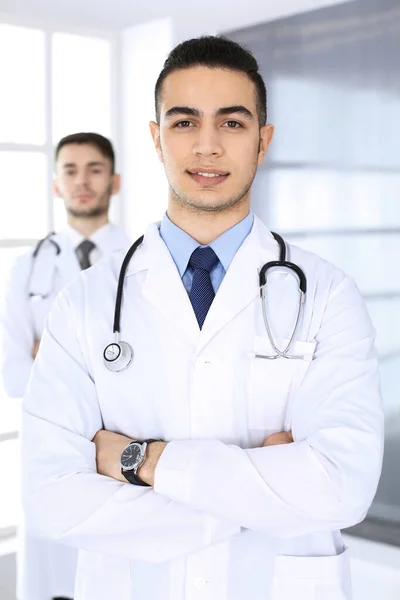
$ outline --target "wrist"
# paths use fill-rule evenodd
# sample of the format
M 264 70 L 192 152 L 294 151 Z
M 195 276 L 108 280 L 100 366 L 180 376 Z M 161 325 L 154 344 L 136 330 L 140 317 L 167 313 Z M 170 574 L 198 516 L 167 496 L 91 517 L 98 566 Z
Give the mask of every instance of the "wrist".
M 137 476 L 145 483 L 150 486 L 154 486 L 154 477 L 156 468 L 159 460 L 164 450 L 168 443 L 161 441 L 156 441 L 148 444 L 146 451 L 146 456 L 144 461 L 138 470 Z

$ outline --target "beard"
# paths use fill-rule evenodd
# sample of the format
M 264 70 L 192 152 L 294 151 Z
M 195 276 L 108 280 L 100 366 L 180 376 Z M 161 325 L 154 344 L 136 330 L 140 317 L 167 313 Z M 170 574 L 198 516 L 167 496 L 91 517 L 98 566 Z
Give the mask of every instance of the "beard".
M 75 218 L 87 220 L 93 219 L 104 215 L 108 213 L 111 195 L 112 195 L 112 184 L 106 191 L 98 200 L 98 205 L 91 208 L 74 208 L 66 205 L 67 214 Z
M 240 191 L 225 198 L 222 198 L 212 203 L 206 198 L 193 197 L 178 190 L 176 186 L 169 180 L 169 184 L 171 192 L 171 200 L 177 204 L 190 210 L 195 213 L 205 212 L 212 213 L 222 212 L 233 208 L 245 200 L 251 188 L 255 176 L 256 170 L 251 178 L 243 186 Z
M 88 220 L 102 216 L 108 213 L 108 206 L 99 206 L 89 209 L 76 209 L 69 207 L 66 208 L 68 214 L 74 217 Z
M 252 186 L 257 170 L 257 164 L 258 150 L 253 163 L 249 169 L 247 177 L 240 190 L 224 198 L 220 198 L 213 203 L 208 199 L 206 194 L 203 198 L 198 195 L 194 196 L 187 194 L 180 190 L 173 180 L 169 175 L 168 164 L 164 162 L 165 171 L 171 193 L 171 201 L 183 208 L 189 209 L 192 213 L 217 213 L 229 210 L 239 205 L 246 200 Z

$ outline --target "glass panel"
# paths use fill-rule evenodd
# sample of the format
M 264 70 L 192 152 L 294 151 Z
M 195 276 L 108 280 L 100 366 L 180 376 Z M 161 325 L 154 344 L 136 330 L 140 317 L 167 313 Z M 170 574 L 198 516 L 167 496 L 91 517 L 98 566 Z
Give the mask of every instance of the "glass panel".
M 257 201 L 255 208 L 260 218 L 272 224 L 279 231 L 305 231 L 327 229 L 355 229 L 393 227 L 400 227 L 400 205 L 398 197 L 400 186 L 400 176 L 396 173 L 356 172 L 343 172 L 332 170 L 306 168 L 302 169 L 287 168 L 283 169 L 260 169 L 257 175 L 253 196 Z
M 47 160 L 44 154 L 24 152 L 0 152 L 0 179 L 2 187 L 2 196 L 5 208 L 0 221 L 0 238 L 6 239 L 15 238 L 40 238 L 47 234 Z
M 45 144 L 45 39 L 44 32 L 37 30 L 0 24 L 0 79 L 1 83 L 0 104 L 0 142 Z
M 53 67 L 52 71 L 53 81 L 52 97 L 53 101 L 53 140 L 56 144 L 62 136 L 81 131 L 94 131 L 110 137 L 111 131 L 111 43 L 106 40 L 62 33 L 58 33 L 53 35 Z
M 350 235 L 343 235 L 339 234 L 334 236 L 320 235 L 305 237 L 285 236 L 287 240 L 297 245 L 317 254 L 333 263 L 338 267 L 343 269 L 348 275 L 354 278 L 363 294 L 376 294 L 392 292 L 400 292 L 400 277 L 392 277 L 398 269 L 398 257 L 400 253 L 400 235 L 378 234 Z
M 276 126 L 276 132 L 270 152 L 270 158 L 275 161 L 288 162 L 296 162 L 350 164 L 354 166 L 368 166 L 399 167 L 399 159 L 396 150 L 396 141 L 400 133 L 400 106 L 398 100 L 398 91 L 392 94 L 389 90 L 371 89 L 357 89 L 343 82 L 326 80 L 322 77 L 312 79 L 308 76 L 300 78 L 274 77 L 269 96 L 270 109 L 270 121 Z M 383 137 L 381 131 L 383 127 L 390 127 L 391 134 L 388 138 L 388 145 L 386 149 L 378 141 Z

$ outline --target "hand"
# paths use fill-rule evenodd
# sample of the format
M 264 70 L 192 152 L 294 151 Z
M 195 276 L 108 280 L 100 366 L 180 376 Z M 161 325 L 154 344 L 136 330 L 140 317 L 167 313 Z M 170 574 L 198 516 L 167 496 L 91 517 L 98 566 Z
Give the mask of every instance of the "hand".
M 288 432 L 279 432 L 272 434 L 266 438 L 263 444 L 263 448 L 264 447 L 283 444 L 293 443 L 293 439 L 291 430 Z
M 92 441 L 96 446 L 96 455 L 97 471 L 99 474 L 107 476 L 119 481 L 127 483 L 127 481 L 121 472 L 120 463 L 121 454 L 125 447 L 134 440 L 123 435 L 103 430 L 97 432 Z
M 35 340 L 32 351 L 32 357 L 34 361 L 36 357 L 39 350 L 40 344 L 40 340 Z

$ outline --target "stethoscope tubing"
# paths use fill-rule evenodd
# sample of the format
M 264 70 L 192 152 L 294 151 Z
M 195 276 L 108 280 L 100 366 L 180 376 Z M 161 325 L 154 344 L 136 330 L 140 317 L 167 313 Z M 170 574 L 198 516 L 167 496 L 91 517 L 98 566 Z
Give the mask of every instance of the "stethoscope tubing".
M 275 355 L 271 355 L 255 354 L 256 358 L 260 358 L 270 360 L 276 360 L 277 358 L 294 359 L 303 359 L 303 356 L 288 354 L 296 337 L 299 325 L 302 319 L 307 289 L 307 280 L 304 271 L 296 264 L 286 260 L 286 245 L 282 237 L 275 232 L 271 232 L 274 238 L 277 242 L 280 250 L 279 255 L 279 260 L 266 263 L 261 269 L 259 275 L 259 284 L 263 318 L 266 331 Z M 267 283 L 268 272 L 274 267 L 279 267 L 288 269 L 296 274 L 299 281 L 299 304 L 297 312 L 296 321 L 292 334 L 285 348 L 281 350 L 278 348 L 273 337 L 267 313 L 267 300 L 265 290 L 265 286 Z
M 37 258 L 44 243 L 48 241 L 53 245 L 56 251 L 56 257 L 61 253 L 61 248 L 55 240 L 51 239 L 55 234 L 54 232 L 50 232 L 47 236 L 39 241 L 36 246 L 32 254 L 32 261 L 29 278 L 29 283 L 28 288 L 29 290 L 32 277 L 34 265 Z M 36 293 L 28 290 L 28 297 L 31 298 L 35 297 L 40 298 L 43 300 L 51 296 L 52 292 L 48 292 L 47 294 Z
M 294 359 L 301 359 L 304 357 L 287 354 L 289 351 L 296 337 L 299 326 L 302 319 L 307 288 L 307 280 L 303 270 L 298 265 L 286 260 L 286 245 L 282 237 L 275 232 L 271 232 L 279 247 L 279 260 L 266 263 L 261 269 L 259 273 L 259 284 L 263 318 L 268 337 L 275 354 L 276 355 L 268 355 L 256 354 L 255 357 L 270 360 L 276 360 L 277 358 Z M 281 350 L 278 348 L 273 337 L 267 313 L 267 298 L 265 292 L 265 288 L 269 271 L 276 267 L 282 267 L 290 270 L 297 275 L 299 282 L 299 303 L 295 326 L 289 341 L 285 348 Z M 113 331 L 115 339 L 114 344 L 123 344 L 130 348 L 129 344 L 120 341 L 121 323 L 121 313 L 123 297 L 123 290 L 126 272 L 130 262 L 136 250 L 143 243 L 144 237 L 142 234 L 134 243 L 128 251 L 121 266 L 118 282 L 114 314 Z M 110 361 L 106 361 L 107 368 L 109 368 Z M 106 352 L 109 345 L 104 351 L 103 358 Z M 119 372 L 115 368 L 113 370 Z

